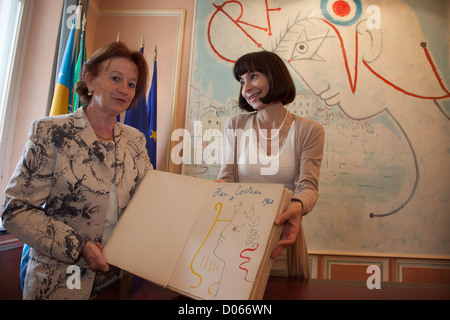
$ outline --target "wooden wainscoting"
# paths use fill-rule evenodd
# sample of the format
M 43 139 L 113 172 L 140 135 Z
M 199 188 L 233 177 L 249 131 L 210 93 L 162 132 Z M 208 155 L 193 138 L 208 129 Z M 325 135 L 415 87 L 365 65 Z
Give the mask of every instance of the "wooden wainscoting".
M 396 259 L 396 266 L 395 281 L 404 282 L 414 282 L 437 283 L 441 283 L 450 284 L 450 262 L 447 260 L 435 260 L 413 259 Z
M 22 299 L 20 288 L 19 272 L 23 243 L 14 237 L 8 234 L 4 235 L 0 235 L 0 300 L 11 300 Z
M 430 283 L 450 284 L 450 259 L 438 258 L 430 258 L 426 259 L 410 257 L 404 258 L 376 256 L 356 255 L 341 255 L 315 254 L 313 253 L 309 255 L 311 278 L 316 279 L 351 280 L 361 280 L 366 281 L 371 274 L 367 272 L 367 268 L 372 265 L 379 266 L 381 273 L 381 281 Z
M 428 258 L 375 256 L 352 254 L 332 254 L 310 253 L 309 257 L 311 277 L 313 279 L 350 280 L 366 281 L 372 273 L 367 273 L 367 268 L 372 265 L 379 266 L 381 273 L 381 281 L 386 282 L 403 282 L 441 284 L 448 284 L 450 287 L 450 259 L 440 258 Z M 22 299 L 19 284 L 19 267 L 23 243 L 10 235 L 0 235 L 0 300 L 13 299 Z

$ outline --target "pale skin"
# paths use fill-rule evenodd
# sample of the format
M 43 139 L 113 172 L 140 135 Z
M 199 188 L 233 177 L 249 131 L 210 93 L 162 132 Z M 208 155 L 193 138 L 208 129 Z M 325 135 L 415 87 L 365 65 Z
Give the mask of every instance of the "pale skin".
M 262 73 L 255 71 L 242 75 L 240 79 L 242 96 L 247 100 L 248 104 L 258 111 L 257 116 L 262 130 L 265 129 L 265 137 L 270 138 L 271 129 L 278 129 L 282 123 L 287 111 L 279 100 L 266 104 L 259 100 L 269 92 L 269 85 L 267 77 Z M 279 242 L 271 254 L 272 259 L 276 258 L 286 247 L 294 244 L 300 229 L 303 212 L 303 208 L 301 202 L 297 201 L 292 201 L 281 215 L 277 216 L 274 222 L 276 225 L 283 226 L 282 234 Z M 279 133 L 278 137 L 280 147 L 284 144 L 288 135 L 290 127 L 294 119 L 293 114 L 289 114 Z M 271 140 L 267 141 L 267 154 L 270 155 L 271 151 Z M 256 132 L 258 132 L 256 121 L 253 125 Z M 219 182 L 225 182 L 221 179 L 218 179 Z M 260 136 L 257 137 L 259 142 Z
M 99 74 L 96 77 L 89 73 L 86 74 L 85 79 L 88 90 L 93 93 L 91 101 L 86 109 L 86 114 L 90 122 L 93 127 L 99 141 L 108 141 L 114 139 L 114 127 L 117 116 L 128 109 L 135 95 L 136 86 L 138 77 L 138 71 L 137 66 L 133 62 L 125 58 L 117 57 L 104 61 L 101 65 Z M 82 255 L 91 270 L 105 272 L 109 270 L 109 266 L 102 256 L 103 247 L 99 242 L 88 241 L 82 251 Z

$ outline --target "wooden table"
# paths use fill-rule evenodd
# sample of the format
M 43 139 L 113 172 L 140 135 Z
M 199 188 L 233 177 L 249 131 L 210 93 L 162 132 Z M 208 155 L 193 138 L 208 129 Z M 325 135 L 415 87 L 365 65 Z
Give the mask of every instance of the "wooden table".
M 315 279 L 311 279 L 306 282 L 294 278 L 274 277 L 270 276 L 263 299 L 264 300 L 450 300 L 450 284 L 430 284 L 416 283 L 382 282 L 381 289 L 368 289 L 364 281 L 327 280 Z M 161 287 L 135 276 L 127 275 L 122 280 L 100 292 L 96 298 L 98 300 L 187 300 L 187 298 L 175 292 Z

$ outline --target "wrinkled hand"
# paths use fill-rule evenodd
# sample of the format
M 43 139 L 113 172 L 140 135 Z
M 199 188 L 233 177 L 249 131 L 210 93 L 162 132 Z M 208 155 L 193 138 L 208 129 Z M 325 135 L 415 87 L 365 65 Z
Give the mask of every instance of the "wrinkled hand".
M 288 206 L 283 214 L 276 217 L 275 222 L 276 225 L 283 225 L 282 233 L 281 234 L 281 238 L 278 244 L 272 252 L 271 257 L 273 259 L 277 257 L 286 247 L 294 244 L 300 229 L 302 218 L 303 209 L 301 202 L 296 201 L 292 201 Z
M 91 270 L 96 271 L 101 271 L 106 272 L 109 270 L 109 266 L 104 259 L 102 255 L 103 246 L 99 242 L 95 243 L 91 241 L 88 241 L 85 246 L 82 252 L 82 256 L 85 260 Z

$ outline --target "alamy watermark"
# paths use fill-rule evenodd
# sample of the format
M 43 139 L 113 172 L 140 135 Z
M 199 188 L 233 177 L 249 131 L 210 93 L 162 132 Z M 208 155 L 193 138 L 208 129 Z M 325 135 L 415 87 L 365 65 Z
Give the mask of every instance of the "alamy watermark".
M 368 5 L 366 12 L 370 14 L 371 14 L 367 20 L 366 24 L 368 29 L 380 29 L 381 27 L 381 10 L 379 6 L 375 5 L 370 5 L 369 7 Z
M 67 288 L 71 290 L 76 289 L 81 289 L 81 276 L 80 267 L 76 265 L 69 265 L 66 270 L 67 274 L 70 274 L 67 279 L 66 284 Z
M 371 274 L 368 278 L 366 282 L 367 288 L 371 290 L 376 289 L 381 289 L 381 270 L 379 266 L 375 265 L 369 265 L 366 271 L 367 274 Z
M 256 139 L 258 133 L 253 129 L 226 129 L 224 133 L 218 129 L 208 129 L 203 132 L 201 121 L 194 121 L 194 132 L 192 136 L 188 129 L 178 129 L 174 130 L 171 136 L 171 142 L 178 142 L 173 148 L 171 152 L 171 159 L 174 164 L 193 164 L 198 165 L 205 164 L 209 165 L 226 163 L 225 164 L 260 164 L 260 175 L 274 175 L 278 172 L 279 166 L 279 137 L 276 130 L 271 129 L 271 136 L 275 136 L 270 142 L 270 156 L 267 156 L 268 146 L 268 142 L 264 139 Z M 261 128 L 261 132 L 266 138 L 268 130 Z M 257 148 L 252 149 L 252 145 L 257 144 Z M 235 158 L 236 154 L 240 154 L 239 158 Z

